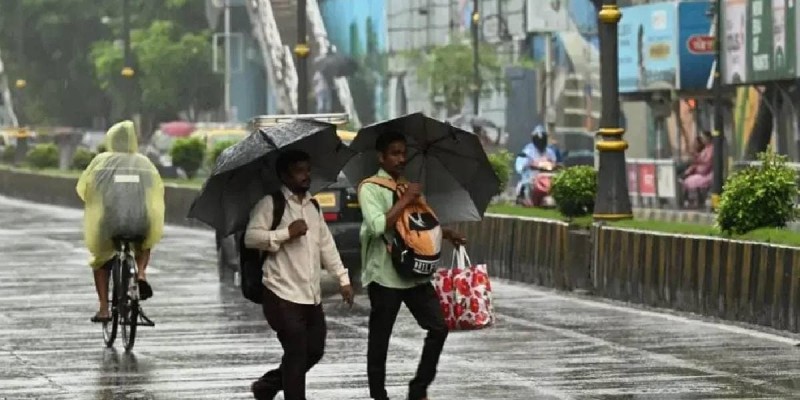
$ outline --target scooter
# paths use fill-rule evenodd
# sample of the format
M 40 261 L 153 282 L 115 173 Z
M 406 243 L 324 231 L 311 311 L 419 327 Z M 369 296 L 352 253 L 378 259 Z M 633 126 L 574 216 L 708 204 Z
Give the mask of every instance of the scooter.
M 550 193 L 552 180 L 558 167 L 556 164 L 547 159 L 540 159 L 532 162 L 528 167 L 529 169 L 539 171 L 529 182 L 522 184 L 517 197 L 517 204 L 528 207 L 533 207 L 550 208 L 555 207 L 555 202 Z

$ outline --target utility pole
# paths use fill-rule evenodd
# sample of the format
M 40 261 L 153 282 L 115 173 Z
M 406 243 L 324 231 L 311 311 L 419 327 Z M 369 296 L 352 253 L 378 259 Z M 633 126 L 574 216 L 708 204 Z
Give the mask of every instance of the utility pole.
M 723 31 L 721 18 L 722 12 L 722 0 L 716 0 L 713 6 L 716 15 L 715 34 L 715 59 L 714 82 L 714 121 L 712 134 L 713 152 L 713 178 L 711 200 L 712 209 L 716 210 L 719 202 L 723 187 L 724 177 L 724 145 L 725 141 L 724 128 L 724 120 L 722 108 L 722 89 L 721 66 L 721 40 Z
M 124 78 L 123 89 L 124 96 L 123 101 L 123 119 L 132 119 L 131 100 L 133 96 L 133 78 L 135 74 L 132 59 L 130 35 L 130 0 L 122 0 L 123 4 L 122 10 L 123 14 L 123 35 L 124 57 L 124 66 L 121 72 L 122 77 Z
M 224 20 L 225 50 L 225 65 L 224 88 L 224 97 L 225 119 L 227 122 L 231 122 L 232 118 L 231 105 L 231 31 L 230 0 L 225 0 L 224 9 Z
M 27 86 L 27 81 L 23 78 L 18 78 L 15 83 L 18 108 L 17 115 L 17 126 L 14 162 L 17 166 L 23 164 L 27 157 L 28 147 L 28 130 L 25 125 L 30 122 L 26 119 L 25 107 L 26 93 L 24 93 Z M 26 64 L 24 37 L 25 31 L 25 20 L 23 10 L 23 2 L 19 1 L 17 5 L 18 41 L 18 56 L 19 64 L 17 68 L 21 71 L 25 70 Z
M 298 108 L 297 113 L 304 114 L 308 113 L 308 57 L 310 50 L 306 42 L 307 30 L 307 5 L 306 0 L 298 0 L 297 7 L 297 43 L 294 50 L 297 57 L 297 69 L 298 79 L 297 94 Z
M 628 191 L 625 154 L 628 144 L 623 138 L 625 130 L 620 125 L 620 115 L 618 69 L 618 23 L 622 17 L 616 0 L 604 0 L 602 8 L 599 14 L 601 47 L 602 111 L 601 126 L 598 132 L 603 139 L 595 145 L 599 151 L 599 170 L 597 180 L 597 193 L 595 203 L 594 216 L 595 220 L 619 220 L 632 218 L 632 210 Z
M 481 87 L 481 81 L 479 65 L 479 27 L 480 23 L 479 4 L 479 0 L 473 0 L 472 22 L 471 27 L 473 50 L 473 112 L 474 116 L 478 116 L 479 112 L 479 106 Z
M 545 93 L 544 115 L 546 131 L 552 135 L 553 133 L 550 128 L 551 120 L 551 115 L 554 104 L 554 76 L 553 67 L 554 63 L 553 48 L 553 35 L 551 31 L 545 32 L 545 75 L 546 83 L 544 87 Z

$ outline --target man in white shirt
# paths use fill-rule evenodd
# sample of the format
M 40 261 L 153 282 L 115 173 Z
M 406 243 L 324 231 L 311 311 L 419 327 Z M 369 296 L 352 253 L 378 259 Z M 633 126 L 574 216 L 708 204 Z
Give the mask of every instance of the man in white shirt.
M 276 229 L 271 231 L 274 205 L 272 196 L 265 197 L 252 210 L 245 236 L 245 247 L 263 250 L 269 253 L 264 266 L 264 279 L 265 292 L 262 306 L 264 315 L 277 336 L 284 350 L 284 355 L 279 368 L 269 371 L 251 386 L 256 399 L 272 399 L 283 389 L 285 400 L 305 400 L 305 374 L 323 357 L 326 333 L 326 326 L 321 302 L 320 285 L 320 264 L 332 274 L 338 277 L 344 301 L 352 306 L 353 291 L 332 235 L 321 214 L 308 192 L 311 181 L 311 166 L 308 154 L 298 151 L 286 151 L 277 160 L 277 171 L 284 185 L 281 191 L 285 199 L 285 206 L 282 218 Z

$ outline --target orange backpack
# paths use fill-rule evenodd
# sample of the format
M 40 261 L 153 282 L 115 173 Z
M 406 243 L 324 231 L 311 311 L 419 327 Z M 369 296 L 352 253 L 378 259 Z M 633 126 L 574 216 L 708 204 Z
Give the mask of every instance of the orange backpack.
M 433 211 L 427 204 L 422 197 L 417 201 L 404 208 L 394 227 L 394 234 L 391 240 L 383 236 L 383 240 L 391 256 L 393 264 L 399 275 L 410 278 L 431 276 L 439 266 L 442 238 L 442 230 L 438 220 Z M 406 185 L 387 178 L 373 177 L 364 180 L 361 184 L 370 183 L 378 185 L 393 192 L 395 202 L 403 195 L 407 187 Z

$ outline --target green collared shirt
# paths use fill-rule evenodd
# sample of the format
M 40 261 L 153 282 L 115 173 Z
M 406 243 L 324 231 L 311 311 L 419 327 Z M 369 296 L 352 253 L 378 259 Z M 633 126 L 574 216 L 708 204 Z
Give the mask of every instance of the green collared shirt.
M 391 234 L 392 226 L 387 231 L 386 220 L 386 214 L 394 205 L 394 194 L 390 190 L 375 184 L 367 183 L 360 186 L 358 197 L 363 217 L 363 221 L 360 232 L 361 255 L 362 261 L 362 283 L 364 287 L 373 282 L 385 287 L 397 289 L 410 288 L 430 281 L 430 277 L 406 278 L 398 275 L 392 263 L 390 255 L 381 236 L 385 234 Z M 391 175 L 380 169 L 376 176 L 391 179 Z

